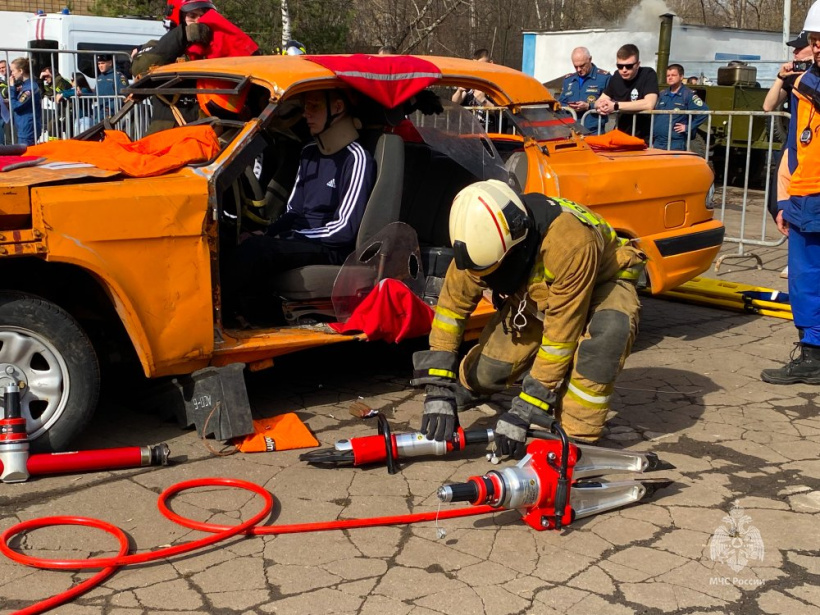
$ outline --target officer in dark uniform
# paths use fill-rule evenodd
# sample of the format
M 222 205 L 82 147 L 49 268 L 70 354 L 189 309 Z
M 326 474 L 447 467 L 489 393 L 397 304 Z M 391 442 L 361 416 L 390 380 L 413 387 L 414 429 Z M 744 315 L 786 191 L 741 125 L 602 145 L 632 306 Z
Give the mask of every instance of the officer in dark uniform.
M 697 127 L 706 120 L 707 115 L 665 114 L 659 114 L 654 116 L 654 122 L 652 146 L 659 149 L 680 150 L 687 150 L 687 134 L 693 140 L 696 135 Z M 669 87 L 660 94 L 656 106 L 657 110 L 696 110 L 707 111 L 708 107 L 698 95 L 688 87 L 682 83 L 684 68 L 679 64 L 672 64 L 667 67 L 666 80 Z
M 607 85 L 610 78 L 610 72 L 597 68 L 592 62 L 592 58 L 588 49 L 584 47 L 579 47 L 573 50 L 571 58 L 576 71 L 568 74 L 564 77 L 561 94 L 558 100 L 564 106 L 575 110 L 579 120 L 589 110 L 594 108 L 594 104 Z M 591 112 L 584 121 L 584 126 L 595 134 L 599 133 L 598 121 L 600 116 L 601 122 L 600 133 L 606 132 L 606 117 Z
M 98 71 L 96 78 L 96 93 L 100 98 L 100 111 L 102 116 L 107 117 L 111 115 L 119 108 L 120 104 L 115 98 L 129 85 L 128 80 L 124 74 L 119 71 L 114 70 L 112 55 L 99 54 L 96 59 Z

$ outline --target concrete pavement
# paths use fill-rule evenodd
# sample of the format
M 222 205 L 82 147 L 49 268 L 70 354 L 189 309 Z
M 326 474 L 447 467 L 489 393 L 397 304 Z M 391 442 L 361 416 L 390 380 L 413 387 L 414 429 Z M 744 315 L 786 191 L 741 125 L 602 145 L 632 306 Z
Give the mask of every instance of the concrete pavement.
M 63 614 L 280 613 L 432 614 L 674 613 L 820 613 L 820 388 L 804 385 L 778 387 L 760 382 L 759 371 L 786 360 L 796 336 L 791 322 L 645 298 L 639 337 L 616 388 L 605 446 L 654 452 L 677 468 L 657 473 L 675 482 L 648 502 L 578 522 L 561 532 L 534 532 L 515 511 L 438 522 L 447 535 L 438 539 L 435 523 L 344 531 L 232 539 L 200 552 L 153 564 L 122 569 L 100 587 L 55 612 Z M 449 458 L 409 462 L 392 477 L 382 468 L 328 470 L 300 464 L 297 451 L 214 457 L 195 434 L 130 407 L 112 395 L 77 448 L 150 444 L 167 440 L 178 463 L 167 468 L 46 477 L 16 485 L 0 485 L 0 530 L 26 519 L 58 514 L 99 517 L 120 527 L 132 537 L 132 549 L 142 552 L 199 538 L 201 534 L 172 524 L 156 511 L 156 494 L 177 481 L 209 476 L 237 477 L 263 485 L 278 498 L 272 525 L 436 510 L 436 487 L 493 469 L 479 449 Z M 360 397 L 373 407 L 384 407 L 396 431 L 419 426 L 423 395 L 408 386 L 412 345 L 351 344 L 281 359 L 273 369 L 249 378 L 254 410 L 263 416 L 295 410 L 327 447 L 340 438 L 373 433 L 373 427 L 348 415 L 350 403 Z M 90 574 L 34 570 L 0 558 L 0 613 L 9 613 L 67 588 Z M 259 502 L 243 491 L 204 489 L 179 495 L 172 504 L 180 514 L 233 525 L 258 510 Z M 28 553 L 71 558 L 114 554 L 113 539 L 84 528 L 57 528 L 30 533 L 20 546 Z M 723 265 L 719 277 L 786 289 L 777 275 L 784 264 L 782 248 L 769 251 L 762 273 L 739 261 Z M 462 425 L 492 425 L 511 395 L 497 395 L 490 402 L 462 414 Z

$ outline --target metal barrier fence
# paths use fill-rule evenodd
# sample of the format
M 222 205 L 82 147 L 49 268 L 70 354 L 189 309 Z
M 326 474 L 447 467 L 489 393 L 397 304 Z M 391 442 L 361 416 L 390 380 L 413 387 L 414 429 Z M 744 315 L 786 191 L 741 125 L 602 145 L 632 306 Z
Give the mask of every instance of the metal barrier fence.
M 772 248 L 782 245 L 786 239 L 777 229 L 768 212 L 767 204 L 776 187 L 774 170 L 779 163 L 780 141 L 776 139 L 775 123 L 789 118 L 789 113 L 783 112 L 705 110 L 651 110 L 632 115 L 632 135 L 636 132 L 638 115 L 650 115 L 648 146 L 657 147 L 656 140 L 665 138 L 667 151 L 674 151 L 672 135 L 674 129 L 671 121 L 666 121 L 666 134 L 655 132 L 655 116 L 686 115 L 684 147 L 679 151 L 692 151 L 704 157 L 714 171 L 722 171 L 722 184 L 716 187 L 714 195 L 720 200 L 717 215 L 726 227 L 725 242 L 738 244 L 737 252 L 722 254 L 715 263 L 716 271 L 727 258 L 754 258 L 759 270 L 763 263 L 758 254 L 746 250 L 748 246 Z M 489 131 L 516 134 L 515 123 L 506 120 L 507 109 L 503 107 L 468 107 Z M 596 119 L 598 134 L 616 128 L 618 113 L 606 118 L 588 110 L 579 118 L 574 109 L 560 108 L 582 126 L 591 113 Z M 730 162 L 740 160 L 743 164 L 742 186 L 730 185 Z M 696 116 L 706 116 L 696 131 L 691 130 Z M 753 188 L 752 183 L 763 185 L 763 191 Z M 675 140 L 674 146 L 681 146 L 681 140 Z
M 638 115 L 649 115 L 648 147 L 658 148 L 657 141 L 665 142 L 667 151 L 692 151 L 703 157 L 722 178 L 721 184 L 716 187 L 714 196 L 718 199 L 717 216 L 726 226 L 725 242 L 737 244 L 737 252 L 722 254 L 715 263 L 716 271 L 727 258 L 754 258 L 758 268 L 763 268 L 760 256 L 746 249 L 750 246 L 772 248 L 782 245 L 786 239 L 777 229 L 768 212 L 767 203 L 776 191 L 775 169 L 779 163 L 781 143 L 777 138 L 776 122 L 788 121 L 789 113 L 783 112 L 705 110 L 653 110 L 632 114 L 632 135 L 636 132 Z M 514 122 L 505 122 L 506 107 L 476 107 L 471 109 L 490 132 L 516 133 Z M 574 109 L 560 108 L 582 126 L 590 116 L 595 117 L 598 134 L 614 129 L 617 125 L 618 114 L 606 117 L 587 110 L 580 118 Z M 665 131 L 655 132 L 656 116 L 685 116 L 684 139 L 672 139 L 674 128 L 672 121 L 665 121 Z M 733 185 L 729 166 L 733 163 L 742 163 L 742 177 L 734 178 L 740 181 L 740 186 Z M 691 130 L 697 116 L 706 117 L 695 130 Z
M 100 95 L 95 86 L 100 74 L 97 60 L 100 55 L 112 56 L 114 76 L 121 72 L 127 79 L 130 75 L 130 58 L 127 53 L 102 50 L 66 50 L 27 48 L 23 49 L 0 49 L 0 61 L 6 61 L 9 73 L 0 76 L 8 85 L 13 59 L 22 58 L 29 60 L 30 72 L 29 79 L 37 82 L 40 92 L 40 113 L 35 113 L 32 107 L 23 107 L 16 113 L 11 107 L 11 98 L 7 92 L 0 100 L 0 118 L 4 126 L 0 131 L 0 143 L 13 144 L 19 142 L 18 123 L 31 121 L 36 142 L 42 142 L 52 139 L 66 139 L 75 137 L 92 125 L 119 111 L 125 99 L 124 95 Z M 134 139 L 144 136 L 151 117 L 151 107 L 148 100 L 134 106 L 118 127 Z M 58 76 L 72 83 L 73 88 L 65 93 L 57 92 Z M 73 69 L 70 80 L 59 73 L 62 65 Z M 51 83 L 46 85 L 43 76 L 47 68 L 51 74 Z M 46 95 L 47 87 L 52 91 Z
M 772 193 L 776 193 L 775 168 L 779 164 L 781 143 L 777 138 L 776 123 L 789 118 L 789 113 L 782 112 L 704 110 L 654 110 L 632 114 L 632 135 L 636 133 L 637 115 L 650 115 L 648 147 L 657 147 L 656 141 L 666 142 L 666 151 L 674 151 L 673 146 L 685 145 L 681 149 L 698 153 L 716 170 L 722 171 L 722 185 L 715 190 L 719 198 L 718 217 L 726 227 L 725 242 L 738 244 L 736 254 L 723 254 L 715 263 L 716 271 L 727 258 L 754 258 L 759 270 L 763 263 L 757 254 L 747 251 L 748 246 L 773 248 L 783 244 L 786 239 L 776 228 L 766 208 Z M 673 122 L 666 121 L 665 133 L 655 131 L 656 116 L 686 116 L 685 139 L 673 141 Z M 730 186 L 730 164 L 741 160 L 743 169 L 742 186 Z M 705 120 L 692 131 L 695 116 L 705 116 Z M 588 111 L 578 121 L 583 123 L 592 112 Z M 752 184 L 764 186 L 762 192 L 753 188 Z M 610 120 L 608 127 L 612 129 L 618 124 Z M 599 130 L 602 126 L 601 117 L 597 115 Z M 571 113 L 577 120 L 577 115 L 572 109 L 566 108 Z

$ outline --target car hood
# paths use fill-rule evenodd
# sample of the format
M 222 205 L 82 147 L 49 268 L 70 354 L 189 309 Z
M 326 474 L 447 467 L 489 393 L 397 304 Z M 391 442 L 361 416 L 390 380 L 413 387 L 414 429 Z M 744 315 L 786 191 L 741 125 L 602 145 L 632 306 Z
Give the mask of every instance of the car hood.
M 118 172 L 101 169 L 89 164 L 56 162 L 29 167 L 20 168 L 0 173 L 0 188 L 31 186 L 49 183 L 59 183 L 68 180 L 74 180 L 88 178 L 108 178 L 119 174 Z

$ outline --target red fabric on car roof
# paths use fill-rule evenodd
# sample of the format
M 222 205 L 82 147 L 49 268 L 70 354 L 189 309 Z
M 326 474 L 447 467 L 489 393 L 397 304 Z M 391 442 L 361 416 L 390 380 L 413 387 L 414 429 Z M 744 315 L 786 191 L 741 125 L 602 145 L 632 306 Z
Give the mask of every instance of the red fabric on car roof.
M 414 57 L 397 55 L 374 55 L 357 54 L 348 56 L 314 55 L 306 58 L 334 72 L 337 77 L 352 88 L 372 98 L 390 110 L 408 100 L 417 93 L 441 79 L 441 74 L 437 67 L 429 61 Z

